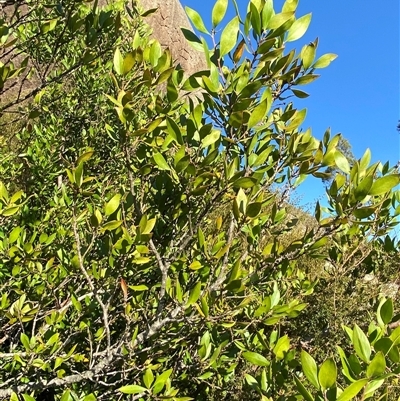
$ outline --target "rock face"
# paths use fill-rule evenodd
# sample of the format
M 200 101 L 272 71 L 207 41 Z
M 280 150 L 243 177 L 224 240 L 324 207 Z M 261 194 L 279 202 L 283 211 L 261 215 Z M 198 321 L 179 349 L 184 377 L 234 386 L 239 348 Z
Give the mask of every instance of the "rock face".
M 191 29 L 191 25 L 179 0 L 140 0 L 140 4 L 145 10 L 157 8 L 157 11 L 145 19 L 153 29 L 154 37 L 164 46 L 170 48 L 174 59 L 183 69 L 189 75 L 195 72 L 206 68 L 206 62 L 203 54 L 193 49 L 187 42 L 181 31 L 181 27 Z

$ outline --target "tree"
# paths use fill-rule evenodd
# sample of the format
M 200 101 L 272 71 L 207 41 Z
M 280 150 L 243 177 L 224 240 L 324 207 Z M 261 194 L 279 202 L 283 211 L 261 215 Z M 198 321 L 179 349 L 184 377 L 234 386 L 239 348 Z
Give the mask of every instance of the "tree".
M 291 399 L 295 396 L 314 399 L 351 399 L 350 394 L 373 394 L 397 374 L 398 330 L 390 325 L 394 317 L 392 301 L 382 301 L 369 340 L 358 326 L 348 329 L 357 356 L 340 355 L 345 375 L 336 381 L 336 363 L 328 358 L 318 370 L 309 355 L 296 349 L 288 335 L 288 319 L 295 319 L 307 306 L 303 299 L 312 293 L 316 283 L 308 278 L 301 258 L 343 261 L 344 250 L 358 238 L 377 239 L 397 224 L 399 193 L 395 191 L 400 175 L 387 164 L 370 164 L 370 151 L 352 165 L 338 148 L 340 137 L 326 134 L 321 141 L 301 129 L 307 113 L 293 104 L 306 95 L 299 87 L 317 79 L 316 69 L 327 67 L 336 56 L 328 53 L 316 59 L 317 40 L 303 47 L 300 54 L 285 51 L 285 44 L 303 37 L 312 16 L 295 17 L 297 2 L 287 1 L 280 12 L 274 13 L 271 1 L 252 1 L 245 17 L 238 14 L 221 30 L 220 26 L 229 2 L 218 0 L 212 12 L 212 29 L 207 29 L 200 15 L 187 7 L 187 12 L 196 29 L 212 38 L 213 48 L 191 31 L 183 30 L 191 45 L 204 53 L 208 68 L 185 78 L 184 71 L 173 65 L 171 53 L 147 35 L 138 10 L 120 1 L 103 8 L 80 1 L 70 0 L 61 6 L 27 3 L 28 12 L 16 21 L 7 19 L 1 24 L 5 47 L 12 41 L 28 58 L 25 64 L 52 70 L 33 92 L 34 102 L 21 106 L 29 121 L 16 133 L 13 148 L 2 147 L 0 195 L 1 363 L 0 398 L 39 400 L 46 389 L 62 400 L 170 399 L 174 400 L 253 399 Z M 298 222 L 287 203 L 289 193 L 309 175 L 322 179 L 330 165 L 340 170 L 327 190 L 328 207 L 316 206 L 312 225 L 299 227 L 295 239 L 284 235 L 295 230 Z M 7 64 L 2 67 L 5 86 L 25 70 Z M 2 112 L 29 98 L 24 96 L 2 106 Z M 358 360 L 361 370 L 348 373 L 346 367 Z

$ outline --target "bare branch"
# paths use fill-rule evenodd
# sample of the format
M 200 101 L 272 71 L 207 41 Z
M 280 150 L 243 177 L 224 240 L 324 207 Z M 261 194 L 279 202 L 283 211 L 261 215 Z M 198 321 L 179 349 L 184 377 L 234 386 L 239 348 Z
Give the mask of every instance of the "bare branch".
M 87 282 L 94 295 L 102 310 L 104 328 L 106 333 L 107 341 L 107 349 L 109 353 L 111 349 L 111 336 L 110 331 L 108 314 L 108 310 L 106 306 L 103 302 L 101 298 L 98 294 L 94 285 L 84 266 L 84 260 L 82 256 L 80 239 L 77 227 L 76 214 L 74 209 L 74 213 L 72 221 L 72 226 L 75 240 L 77 248 L 77 252 L 79 267 Z

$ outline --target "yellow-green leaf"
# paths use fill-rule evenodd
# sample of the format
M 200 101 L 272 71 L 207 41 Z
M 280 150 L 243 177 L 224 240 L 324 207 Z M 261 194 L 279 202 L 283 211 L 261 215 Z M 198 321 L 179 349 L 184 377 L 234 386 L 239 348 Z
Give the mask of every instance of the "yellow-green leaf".
M 118 48 L 115 50 L 113 62 L 115 71 L 118 73 L 116 74 L 123 75 L 124 73 L 124 59 L 121 53 L 119 48 Z
M 198 282 L 195 286 L 191 291 L 186 305 L 187 307 L 195 303 L 199 299 L 201 290 L 201 282 Z
M 386 361 L 384 356 L 382 352 L 380 351 L 379 351 L 372 360 L 370 364 L 368 365 L 367 370 L 367 377 L 372 378 L 370 377 L 378 376 L 382 375 L 385 371 L 386 367 Z
M 337 399 L 337 401 L 349 401 L 353 399 L 363 388 L 368 382 L 368 379 L 361 379 L 351 384 L 351 385 L 344 389 L 344 390 Z
M 213 28 L 214 28 L 221 22 L 225 15 L 227 10 L 228 4 L 228 0 L 217 0 L 213 8 L 212 13 L 212 22 Z
M 278 340 L 273 350 L 273 353 L 276 355 L 277 359 L 283 359 L 285 354 L 290 348 L 290 341 L 287 335 L 285 335 Z
M 243 356 L 246 360 L 254 365 L 259 366 L 263 366 L 265 367 L 270 365 L 270 363 L 265 357 L 258 353 L 254 352 L 247 351 L 242 353 Z
M 125 385 L 127 386 L 120 387 L 118 390 L 123 393 L 126 394 L 137 394 L 142 393 L 147 391 L 148 390 L 144 387 L 137 385 Z
M 335 386 L 336 382 L 337 374 L 337 368 L 335 363 L 333 359 L 331 358 L 327 358 L 329 359 L 325 360 L 320 369 L 318 375 L 318 379 L 321 386 L 322 390 L 325 390 Z
M 107 203 L 106 204 L 104 208 L 105 215 L 109 216 L 115 212 L 118 208 L 120 204 L 121 195 L 119 194 L 115 194 L 112 199 Z
M 252 128 L 263 120 L 265 117 L 269 107 L 268 102 L 268 100 L 265 100 L 258 105 L 257 105 L 250 115 L 248 123 L 248 128 Z
M 153 156 L 155 162 L 160 169 L 161 170 L 170 170 L 170 168 L 168 164 L 165 159 L 161 153 L 155 153 Z
M 185 8 L 186 13 L 196 29 L 201 32 L 204 33 L 208 34 L 209 33 L 205 26 L 203 21 L 201 17 L 198 12 L 187 6 Z
M 318 370 L 317 365 L 313 357 L 305 351 L 303 349 L 301 352 L 301 361 L 302 369 L 305 375 L 311 384 L 317 389 L 321 388 L 320 387 L 318 379 Z
M 314 63 L 313 68 L 324 68 L 329 66 L 331 62 L 335 60 L 338 56 L 336 54 L 330 53 L 328 53 L 322 56 Z
M 288 35 L 286 39 L 287 42 L 294 41 L 299 39 L 304 35 L 308 28 L 311 21 L 311 18 L 312 14 L 310 13 L 296 20 L 291 27 L 288 32 Z
M 384 194 L 390 191 L 396 186 L 400 184 L 400 175 L 398 174 L 392 174 L 377 179 L 372 185 L 372 186 L 369 192 L 369 195 L 374 195 L 372 196 L 380 195 Z
M 103 225 L 102 228 L 103 231 L 112 231 L 116 229 L 120 226 L 121 226 L 122 222 L 123 221 L 112 221 Z
M 236 16 L 227 24 L 223 31 L 221 35 L 220 48 L 220 53 L 221 57 L 229 53 L 235 46 L 237 42 L 237 38 L 239 30 L 239 20 L 237 16 Z

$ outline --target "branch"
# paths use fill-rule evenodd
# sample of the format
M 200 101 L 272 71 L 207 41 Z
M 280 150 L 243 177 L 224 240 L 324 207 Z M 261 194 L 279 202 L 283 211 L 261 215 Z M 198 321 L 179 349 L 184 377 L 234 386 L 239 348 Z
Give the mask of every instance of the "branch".
M 111 349 L 111 338 L 108 315 L 108 311 L 107 308 L 98 294 L 94 285 L 84 266 L 84 261 L 81 252 L 81 247 L 79 234 L 77 228 L 76 215 L 74 209 L 72 224 L 74 236 L 76 242 L 77 248 L 77 254 L 79 263 L 79 267 L 87 282 L 102 310 L 104 328 L 106 333 L 107 341 L 107 349 L 109 353 Z
M 229 252 L 232 245 L 234 235 L 235 231 L 235 219 L 233 215 L 232 214 L 228 233 L 227 244 L 227 249 L 224 258 L 220 273 L 216 281 L 212 284 L 210 288 L 210 292 L 213 292 L 217 290 L 222 284 L 225 281 L 226 277 L 226 269 L 228 264 L 229 256 Z
M 8 398 L 14 393 L 19 394 L 32 391 L 33 390 L 43 390 L 49 388 L 56 387 L 60 387 L 84 381 L 89 381 L 94 380 L 95 376 L 103 370 L 103 369 L 116 360 L 117 352 L 115 351 L 110 353 L 108 356 L 98 363 L 95 368 L 85 371 L 85 372 L 72 375 L 61 378 L 56 378 L 49 380 L 40 380 L 36 383 L 32 383 L 32 382 L 17 386 L 13 386 L 9 388 L 0 391 L 0 399 Z

